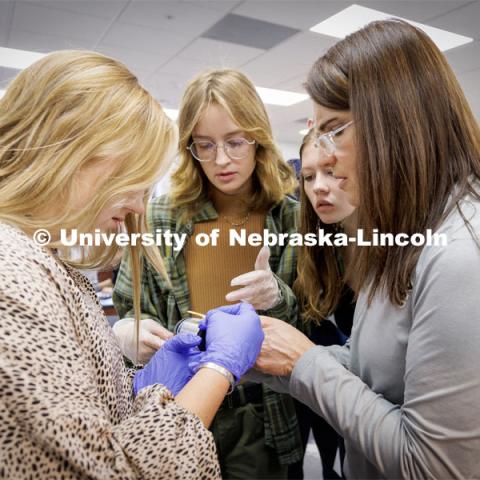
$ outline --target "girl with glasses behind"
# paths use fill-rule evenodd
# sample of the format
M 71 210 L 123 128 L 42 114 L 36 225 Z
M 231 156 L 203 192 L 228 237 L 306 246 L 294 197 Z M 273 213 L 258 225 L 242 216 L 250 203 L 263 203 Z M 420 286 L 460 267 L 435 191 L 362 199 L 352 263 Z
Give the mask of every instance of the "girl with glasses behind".
M 203 313 L 228 302 L 248 301 L 259 311 L 295 325 L 297 316 L 296 299 L 290 287 L 295 278 L 296 258 L 294 247 L 277 245 L 270 247 L 229 245 L 229 231 L 263 234 L 264 228 L 274 234 L 294 233 L 297 229 L 298 203 L 286 196 L 296 187 L 293 173 L 283 159 L 273 140 L 271 128 L 265 108 L 252 83 L 239 71 L 225 69 L 204 72 L 191 81 L 184 94 L 179 113 L 179 164 L 171 179 L 171 193 L 153 201 L 147 214 L 150 227 L 186 236 L 187 242 L 180 250 L 165 246 L 161 247 L 171 284 L 166 283 L 146 261 L 143 270 L 141 304 L 142 324 L 138 357 L 133 346 L 133 293 L 128 258 L 123 260 L 114 292 L 114 302 L 122 319 L 114 329 L 127 355 L 135 362 L 143 363 L 161 346 L 181 319 L 189 316 L 188 309 Z M 224 478 L 287 478 L 287 465 L 301 457 L 300 439 L 292 399 L 257 384 L 241 383 L 225 401 L 212 425 Z M 217 228 L 220 232 L 217 245 L 199 246 L 195 240 L 199 234 L 212 234 Z

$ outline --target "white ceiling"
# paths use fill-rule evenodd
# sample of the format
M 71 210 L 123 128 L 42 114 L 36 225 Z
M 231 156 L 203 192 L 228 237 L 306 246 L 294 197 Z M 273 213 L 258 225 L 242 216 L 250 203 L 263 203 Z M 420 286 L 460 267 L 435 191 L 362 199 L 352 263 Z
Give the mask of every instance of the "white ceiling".
M 137 0 L 52 0 L 10 1 L 0 0 L 0 46 L 43 52 L 68 48 L 94 49 L 124 61 L 156 98 L 166 107 L 177 108 L 185 84 L 195 74 L 204 68 L 226 66 L 238 68 L 250 76 L 257 86 L 292 90 L 302 92 L 302 84 L 311 64 L 337 39 L 309 32 L 310 27 L 354 3 L 475 38 L 473 42 L 446 52 L 446 56 L 455 70 L 476 115 L 480 119 L 480 1 L 456 0 L 373 0 L 350 2 L 345 1 L 303 0 L 195 0 L 191 1 Z M 230 13 L 299 30 L 298 32 L 268 50 L 201 37 L 213 26 Z M 301 121 L 312 114 L 309 100 L 290 107 L 268 107 L 277 140 L 283 142 L 298 143 L 301 138 L 297 131 L 305 127 Z M 0 87 L 6 84 L 15 71 L 0 70 Z

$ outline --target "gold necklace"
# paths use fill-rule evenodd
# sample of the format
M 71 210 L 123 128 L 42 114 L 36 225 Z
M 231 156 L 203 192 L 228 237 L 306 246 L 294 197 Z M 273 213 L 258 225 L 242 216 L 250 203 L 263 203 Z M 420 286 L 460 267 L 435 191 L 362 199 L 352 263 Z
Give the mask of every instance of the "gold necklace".
M 251 212 L 249 210 L 246 215 L 243 219 L 238 220 L 238 222 L 233 222 L 229 217 L 225 216 L 224 217 L 228 224 L 235 227 L 240 226 L 242 226 L 246 224 L 250 217 Z

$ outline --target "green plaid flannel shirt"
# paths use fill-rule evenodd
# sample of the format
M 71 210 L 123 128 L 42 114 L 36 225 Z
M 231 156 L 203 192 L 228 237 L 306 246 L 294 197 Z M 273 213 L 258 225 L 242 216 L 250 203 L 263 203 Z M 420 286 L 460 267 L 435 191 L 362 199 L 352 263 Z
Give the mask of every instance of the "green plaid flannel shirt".
M 188 284 L 183 251 L 175 251 L 172 246 L 161 245 L 160 248 L 171 283 L 171 289 L 160 274 L 145 260 L 142 276 L 141 306 L 142 318 L 153 318 L 165 327 L 172 331 L 180 320 L 189 316 L 187 312 L 190 307 Z M 302 458 L 301 439 L 293 402 L 290 396 L 276 393 L 263 384 L 265 416 L 265 443 L 276 450 L 280 462 L 286 465 L 294 463 Z M 270 266 L 276 277 L 283 297 L 279 305 L 262 313 L 297 325 L 297 305 L 296 298 L 290 287 L 295 279 L 297 254 L 294 246 L 270 246 Z M 173 233 L 185 233 L 190 237 L 193 233 L 193 224 L 219 218 L 212 202 L 206 202 L 193 219 L 185 224 L 180 224 L 178 214 L 171 206 L 168 196 L 164 195 L 151 202 L 147 211 L 147 223 L 152 230 L 169 231 Z M 266 215 L 265 227 L 271 233 L 292 233 L 297 232 L 299 205 L 296 200 L 286 197 L 282 201 L 271 208 Z M 127 251 L 120 268 L 113 294 L 113 301 L 120 317 L 134 317 L 133 306 L 133 290 L 128 255 Z

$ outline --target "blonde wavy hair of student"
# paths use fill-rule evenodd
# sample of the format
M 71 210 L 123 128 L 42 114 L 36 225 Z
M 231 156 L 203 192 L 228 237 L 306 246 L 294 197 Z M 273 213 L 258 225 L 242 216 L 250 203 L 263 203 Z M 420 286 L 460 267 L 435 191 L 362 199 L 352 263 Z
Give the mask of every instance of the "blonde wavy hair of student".
M 122 195 L 135 191 L 145 191 L 145 207 L 148 201 L 153 182 L 160 176 L 168 158 L 173 156 L 177 138 L 177 129 L 164 113 L 161 107 L 139 84 L 136 78 L 123 64 L 95 52 L 79 51 L 60 51 L 51 53 L 24 70 L 12 81 L 0 103 L 0 220 L 17 226 L 30 235 L 40 227 L 54 233 L 62 228 L 90 232 L 95 228 L 94 221 L 106 205 L 118 203 Z M 81 186 L 78 181 L 86 165 L 112 157 L 116 163 L 113 173 L 104 179 L 99 189 L 79 208 L 73 208 L 72 200 Z M 84 251 L 81 260 L 75 262 L 65 257 L 64 262 L 80 268 L 99 268 L 111 264 L 118 251 L 118 245 L 89 248 Z M 135 284 L 139 285 L 140 260 L 143 253 L 161 274 L 165 274 L 165 269 L 157 247 L 131 247 Z M 126 220 L 127 233 L 142 233 L 147 230 L 145 215 L 128 214 Z M 60 247 L 53 242 L 50 247 Z
M 202 72 L 188 84 L 182 100 L 178 120 L 180 134 L 179 145 L 179 165 L 172 175 L 172 202 L 174 206 L 183 209 L 182 220 L 190 220 L 194 215 L 199 204 L 208 199 L 209 183 L 199 164 L 187 149 L 192 140 L 192 131 L 209 105 L 218 105 L 224 108 L 233 121 L 250 137 L 256 141 L 256 166 L 253 176 L 254 193 L 251 198 L 249 207 L 253 210 L 263 210 L 280 201 L 285 195 L 294 191 L 296 182 L 291 168 L 285 163 L 279 150 L 275 144 L 269 119 L 263 103 L 250 80 L 241 72 L 231 69 L 218 69 Z

